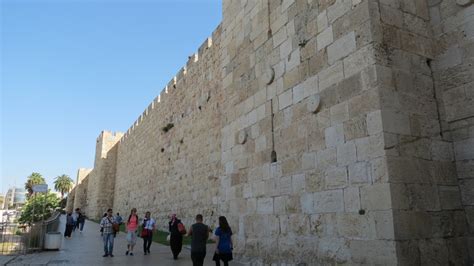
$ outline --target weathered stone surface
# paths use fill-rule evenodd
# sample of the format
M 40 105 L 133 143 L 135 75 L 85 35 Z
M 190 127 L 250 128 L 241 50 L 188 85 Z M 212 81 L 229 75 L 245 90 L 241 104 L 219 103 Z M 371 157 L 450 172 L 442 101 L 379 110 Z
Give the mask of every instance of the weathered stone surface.
M 473 5 L 462 7 L 451 0 L 398 0 L 362 1 L 358 0 L 276 1 L 227 1 L 223 2 L 223 21 L 186 65 L 186 71 L 180 71 L 123 136 L 100 135 L 94 169 L 74 188 L 68 200 L 67 208 L 82 207 L 91 218 L 98 218 L 107 207 L 126 214 L 134 206 L 141 213 L 148 209 L 165 231 L 169 213 L 176 212 L 189 227 L 198 211 L 203 214 L 206 222 L 214 226 L 218 215 L 226 215 L 235 234 L 235 257 L 253 261 L 257 265 L 276 265 L 371 264 L 375 265 L 442 264 L 460 265 L 469 264 L 468 233 L 474 231 L 473 191 L 474 169 L 473 69 L 474 39 Z
M 314 195 L 314 205 L 315 213 L 338 212 L 342 212 L 344 209 L 343 190 L 330 190 L 328 191 L 316 192 L 312 195 Z

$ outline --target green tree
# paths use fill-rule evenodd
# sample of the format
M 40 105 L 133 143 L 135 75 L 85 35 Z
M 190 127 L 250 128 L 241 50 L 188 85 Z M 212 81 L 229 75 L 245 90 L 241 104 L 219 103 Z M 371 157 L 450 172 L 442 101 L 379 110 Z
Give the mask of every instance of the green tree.
M 33 172 L 29 177 L 28 175 L 27 181 L 25 184 L 25 189 L 27 190 L 28 194 L 28 199 L 33 193 L 33 186 L 36 185 L 40 184 L 44 184 L 46 183 L 45 180 L 40 173 Z
M 73 180 L 67 175 L 63 174 L 63 175 L 56 177 L 55 181 L 54 182 L 54 186 L 55 190 L 61 193 L 61 199 L 65 198 L 64 197 L 64 194 L 69 192 L 73 187 Z
M 19 219 L 20 223 L 34 222 L 41 221 L 43 218 L 46 219 L 50 217 L 59 205 L 60 200 L 58 196 L 54 193 L 49 192 L 47 193 L 37 193 L 34 197 L 30 197 L 25 204 L 22 209 L 21 215 Z

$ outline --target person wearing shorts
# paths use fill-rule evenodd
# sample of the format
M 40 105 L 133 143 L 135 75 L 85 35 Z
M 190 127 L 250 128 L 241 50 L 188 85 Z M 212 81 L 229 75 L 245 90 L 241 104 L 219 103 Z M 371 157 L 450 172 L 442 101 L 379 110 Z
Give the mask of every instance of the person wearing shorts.
M 137 232 L 139 220 L 137 214 L 136 215 L 137 211 L 136 208 L 132 208 L 131 212 L 129 216 L 126 224 L 127 234 L 126 238 L 127 242 L 127 250 L 125 255 L 127 255 L 134 256 L 133 251 L 135 244 L 136 246 L 137 236 Z

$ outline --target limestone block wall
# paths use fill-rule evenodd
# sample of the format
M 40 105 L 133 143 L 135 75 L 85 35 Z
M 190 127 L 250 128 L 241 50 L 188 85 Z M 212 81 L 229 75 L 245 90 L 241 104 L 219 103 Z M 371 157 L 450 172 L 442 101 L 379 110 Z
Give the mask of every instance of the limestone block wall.
M 220 45 L 220 27 L 218 27 L 210 38 L 206 40 L 195 54 L 191 56 L 187 64 L 150 105 L 127 132 L 119 144 L 115 190 L 114 209 L 127 215 L 133 207 L 137 208 L 140 216 L 144 216 L 145 211 L 151 211 L 153 216 L 158 219 L 160 227 L 166 228 L 169 214 L 176 213 L 189 225 L 193 222 L 196 214 L 200 213 L 205 216 L 206 222 L 214 224 L 217 219 L 219 202 L 217 200 L 221 165 L 220 161 L 221 109 L 226 108 L 221 90 Z
M 224 0 L 222 23 L 137 119 L 124 135 L 103 132 L 98 138 L 95 167 L 75 189 L 75 200 L 92 217 L 99 217 L 109 206 L 126 216 L 131 208 L 138 208 L 140 217 L 150 210 L 161 228 L 166 228 L 167 214 L 177 213 L 189 226 L 198 212 L 205 216 L 205 222 L 215 226 L 218 215 L 226 215 L 234 232 L 235 257 L 256 264 L 286 263 L 327 264 L 427 265 L 442 264 L 460 265 L 470 263 L 468 241 L 472 241 L 472 123 L 470 86 L 472 82 L 472 4 L 459 5 L 453 0 L 264 0 L 236 1 Z M 81 187 L 87 191 L 80 196 Z
M 84 209 L 84 214 L 85 212 L 85 208 L 87 201 L 87 190 L 88 186 L 89 174 L 94 170 L 92 169 L 81 168 L 78 170 L 75 188 L 75 195 L 73 205 L 73 209 L 79 208 Z
M 76 187 L 75 187 L 68 193 L 66 205 L 65 209 L 67 213 L 73 210 L 74 204 L 76 193 Z
M 420 264 L 424 265 L 441 264 L 463 265 L 468 263 L 466 215 L 462 207 L 459 186 L 456 175 L 452 142 L 443 136 L 438 97 L 433 78 L 432 62 L 435 58 L 439 43 L 431 28 L 428 1 L 379 1 L 379 13 L 374 13 L 373 19 L 379 17 L 382 34 L 380 44 L 383 50 L 378 60 L 382 84 L 379 88 L 381 102 L 382 128 L 387 167 L 387 179 L 390 184 L 394 230 L 393 236 L 396 241 L 398 262 L 402 264 Z
M 97 139 L 96 150 L 96 154 L 94 168 L 88 175 L 86 204 L 84 210 L 87 215 L 92 218 L 99 218 L 109 208 L 113 206 L 115 181 L 116 164 L 117 158 L 118 142 L 123 135 L 123 133 L 114 133 L 107 131 L 103 131 Z
M 469 236 L 469 246 L 471 261 L 474 261 L 474 65 L 474 1 L 430 1 L 430 9 L 431 23 L 434 36 L 439 44 L 433 64 L 433 75 L 440 108 L 440 116 L 442 123 L 443 138 L 454 143 L 454 153 L 450 153 L 456 164 L 456 169 L 459 187 L 461 195 L 456 197 L 457 208 L 461 203 L 465 210 L 467 217 Z
M 227 214 L 237 230 L 237 252 L 263 263 L 338 263 L 397 264 L 396 242 L 393 237 L 392 203 L 385 165 L 384 137 L 381 128 L 381 118 L 378 82 L 377 51 L 374 42 L 380 32 L 378 24 L 370 17 L 378 7 L 374 1 L 224 1 L 223 49 L 224 88 L 236 109 L 226 109 L 222 140 L 222 161 L 225 173 L 222 183 L 221 200 L 225 202 L 221 211 Z M 271 155 L 273 148 L 278 156 L 276 162 L 272 162 Z M 316 104 L 319 98 L 321 102 L 319 109 Z M 242 141 L 242 135 L 247 136 L 247 141 Z

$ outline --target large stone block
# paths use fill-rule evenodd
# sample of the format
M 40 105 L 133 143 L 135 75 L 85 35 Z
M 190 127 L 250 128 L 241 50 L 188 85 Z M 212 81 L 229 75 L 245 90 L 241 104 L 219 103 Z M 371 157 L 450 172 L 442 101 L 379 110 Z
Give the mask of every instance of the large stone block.
M 328 21 L 331 23 L 345 14 L 352 9 L 352 0 L 336 0 L 336 2 L 332 5 L 328 7 L 327 11 Z
M 464 179 L 459 181 L 459 186 L 461 190 L 461 194 L 462 200 L 463 205 L 470 205 L 470 206 L 474 205 L 474 179 Z
M 422 211 L 418 212 L 414 211 L 394 211 L 393 214 L 394 218 L 394 222 L 395 234 L 396 239 L 403 240 L 425 238 L 430 238 L 432 235 L 432 220 L 430 214 Z
M 360 209 L 360 197 L 359 188 L 357 187 L 350 187 L 344 189 L 344 211 L 347 212 L 358 212 Z
M 342 166 L 351 164 L 355 162 L 356 162 L 357 158 L 356 153 L 356 148 L 355 143 L 356 142 L 352 141 L 351 142 L 347 142 L 343 144 L 337 146 L 337 161 L 338 165 Z
M 333 42 L 333 35 L 332 26 L 330 26 L 317 35 L 317 47 L 318 51 L 323 49 Z
M 344 143 L 344 131 L 342 123 L 325 129 L 325 133 L 326 147 L 330 148 L 335 147 Z
M 461 160 L 474 159 L 474 138 L 471 138 L 466 140 L 460 141 L 454 143 L 454 149 L 456 160 Z
M 319 73 L 319 90 L 322 91 L 324 90 L 330 86 L 339 82 L 343 79 L 344 75 L 342 62 L 338 61 L 340 62 L 333 63 L 335 64 L 323 70 Z
M 346 186 L 348 181 L 347 180 L 347 168 L 345 167 L 339 167 L 337 168 L 331 168 L 326 171 L 325 178 L 326 189 L 342 188 Z
M 314 205 L 315 213 L 338 212 L 342 212 L 344 209 L 343 190 L 329 190 L 331 191 L 314 192 Z
M 359 116 L 345 122 L 344 123 L 344 130 L 345 140 L 348 141 L 355 139 L 362 138 L 368 136 L 367 124 L 366 117 L 364 116 Z
M 357 213 L 341 213 L 337 215 L 337 221 L 338 235 L 345 238 L 370 239 L 374 239 L 376 235 L 375 227 L 376 227 L 374 218 L 370 215 L 361 215 Z
M 349 119 L 349 115 L 348 106 L 347 102 L 342 102 L 342 103 L 335 105 L 330 108 L 331 124 L 334 125 L 341 123 Z
M 439 197 L 441 208 L 442 209 L 458 209 L 462 208 L 461 199 L 461 192 L 458 186 L 440 186 L 438 187 L 439 193 Z
M 369 165 L 365 162 L 361 162 L 353 164 L 352 164 L 348 166 L 349 180 L 350 184 L 364 184 L 369 183 L 371 179 L 369 175 L 368 166 Z
M 273 214 L 273 198 L 259 198 L 257 201 L 257 213 L 262 214 Z
M 373 215 L 375 220 L 376 234 L 376 238 L 379 239 L 388 239 L 392 240 L 395 239 L 395 235 L 393 221 L 394 220 L 392 210 L 387 210 L 389 211 L 379 211 L 373 212 Z
M 329 45 L 327 49 L 328 55 L 328 61 L 331 65 L 335 62 L 341 59 L 350 54 L 354 51 L 356 50 L 356 40 L 354 31 L 353 31 L 349 33 L 336 40 L 330 45 Z
M 387 265 L 396 265 L 397 257 L 396 246 L 395 241 L 387 240 L 351 240 L 349 243 L 349 247 L 351 251 L 351 257 L 353 262 L 359 264 Z
M 372 184 L 374 185 L 369 185 L 361 187 L 360 194 L 361 192 L 361 205 L 362 209 L 373 210 L 387 210 L 392 208 L 392 203 L 390 195 L 391 195 L 390 190 L 390 184 Z

